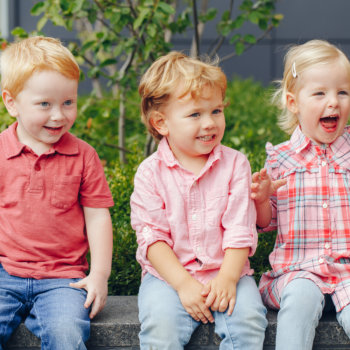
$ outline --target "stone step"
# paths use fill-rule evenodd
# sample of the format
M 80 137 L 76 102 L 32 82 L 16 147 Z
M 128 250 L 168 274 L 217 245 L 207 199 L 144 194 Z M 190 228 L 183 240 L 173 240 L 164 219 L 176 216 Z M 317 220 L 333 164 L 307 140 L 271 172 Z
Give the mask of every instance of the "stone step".
M 137 296 L 109 296 L 106 306 L 103 311 L 99 313 L 91 323 L 91 337 L 87 344 L 89 350 L 139 350 L 138 334 L 140 326 L 138 319 Z M 334 313 L 330 312 L 323 316 L 317 329 L 313 349 L 326 349 L 331 350 L 350 349 L 350 341 L 337 321 Z M 190 343 L 186 346 L 185 350 L 216 350 L 219 348 L 220 338 L 215 334 L 213 325 L 201 325 L 192 336 Z M 40 350 L 40 340 L 30 333 L 22 323 L 7 345 L 6 350 Z M 269 323 L 266 333 L 264 345 L 264 350 L 270 350 L 275 349 L 276 319 L 277 313 L 270 310 L 267 315 Z

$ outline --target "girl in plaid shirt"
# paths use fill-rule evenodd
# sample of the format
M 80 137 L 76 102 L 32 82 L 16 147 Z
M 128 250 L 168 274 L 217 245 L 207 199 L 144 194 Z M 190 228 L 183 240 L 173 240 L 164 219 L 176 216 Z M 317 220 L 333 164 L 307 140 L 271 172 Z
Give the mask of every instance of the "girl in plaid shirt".
M 301 45 L 293 47 L 286 53 L 284 75 L 275 96 L 283 112 L 279 120 L 280 127 L 291 134 L 290 140 L 276 146 L 267 143 L 267 158 L 264 170 L 253 174 L 252 195 L 256 202 L 257 214 L 257 225 L 267 230 L 278 229 L 274 250 L 270 256 L 271 271 L 266 272 L 262 277 L 259 287 L 265 304 L 274 309 L 279 309 L 277 326 L 276 349 L 295 350 L 312 349 L 315 331 L 327 300 L 332 301 L 335 307 L 338 321 L 350 338 L 350 185 L 350 130 L 347 125 L 350 109 L 350 64 L 344 53 L 326 41 L 313 40 Z

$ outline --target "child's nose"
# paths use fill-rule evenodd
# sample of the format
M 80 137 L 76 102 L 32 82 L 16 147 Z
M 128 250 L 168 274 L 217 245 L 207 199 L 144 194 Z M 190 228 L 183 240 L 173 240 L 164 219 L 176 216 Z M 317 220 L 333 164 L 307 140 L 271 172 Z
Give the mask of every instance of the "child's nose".
M 333 94 L 331 95 L 330 96 L 328 102 L 328 107 L 331 108 L 336 108 L 338 105 L 338 96 L 334 94 Z
M 207 129 L 212 128 L 215 126 L 215 122 L 213 117 L 210 115 L 206 117 L 205 117 L 203 121 L 203 128 Z
M 52 110 L 52 114 L 51 119 L 56 121 L 61 120 L 64 118 L 63 114 L 60 108 L 56 108 Z

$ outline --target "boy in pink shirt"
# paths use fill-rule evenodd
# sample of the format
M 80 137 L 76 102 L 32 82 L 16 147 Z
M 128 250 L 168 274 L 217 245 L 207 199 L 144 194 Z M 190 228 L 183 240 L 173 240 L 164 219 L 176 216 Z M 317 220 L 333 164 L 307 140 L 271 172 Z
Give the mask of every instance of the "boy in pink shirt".
M 107 295 L 107 283 L 111 267 L 112 243 L 112 228 L 108 207 L 112 206 L 113 202 L 100 160 L 94 149 L 68 132 L 77 117 L 77 92 L 80 70 L 72 54 L 56 38 L 32 37 L 11 45 L 1 54 L 1 83 L 2 97 L 9 114 L 18 120 L 0 135 L 0 350 L 4 347 L 7 341 L 23 319 L 28 329 L 41 339 L 41 348 L 51 350 L 57 349 L 66 350 L 86 349 L 84 343 L 89 337 L 90 321 L 104 306 Z M 90 247 L 91 264 L 89 276 L 84 275 L 89 266 L 85 255 Z
M 215 330 L 222 339 L 220 350 L 233 349 L 262 349 L 267 322 L 265 317 L 266 313 L 250 269 L 248 257 L 254 254 L 257 242 L 257 236 L 255 227 L 256 215 L 254 204 L 250 198 L 250 165 L 243 154 L 220 144 L 225 129 L 224 102 L 226 87 L 226 77 L 220 68 L 188 57 L 180 53 L 173 52 L 157 60 L 142 78 L 139 89 L 142 100 L 142 117 L 150 133 L 159 141 L 158 151 L 141 163 L 135 177 L 135 187 L 131 199 L 131 219 L 138 241 L 137 259 L 142 268 L 142 281 L 139 294 L 139 315 L 141 324 L 140 349 L 183 349 L 200 323 L 215 322 Z

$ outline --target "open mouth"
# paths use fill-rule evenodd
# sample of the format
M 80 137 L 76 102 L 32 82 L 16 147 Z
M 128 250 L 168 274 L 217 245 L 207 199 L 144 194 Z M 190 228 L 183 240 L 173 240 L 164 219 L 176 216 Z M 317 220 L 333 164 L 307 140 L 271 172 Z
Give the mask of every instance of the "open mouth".
M 321 122 L 322 127 L 328 130 L 332 130 L 336 128 L 339 118 L 336 114 L 335 116 L 330 116 L 324 117 L 320 119 L 320 124 Z
M 214 135 L 207 135 L 203 136 L 196 137 L 198 138 L 196 139 L 200 139 L 198 140 L 206 142 L 214 140 L 216 136 Z

